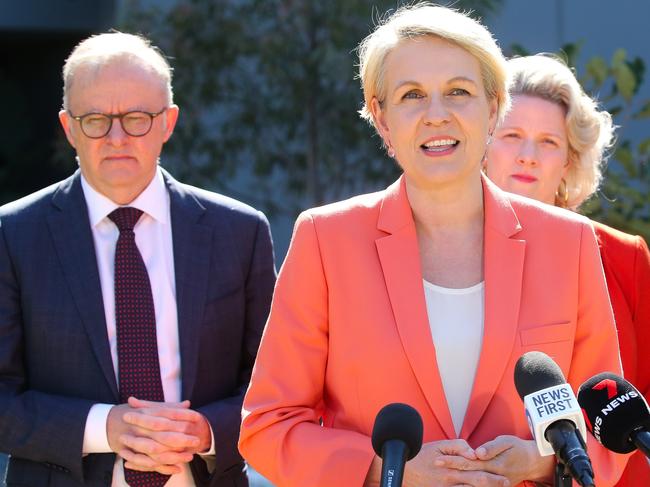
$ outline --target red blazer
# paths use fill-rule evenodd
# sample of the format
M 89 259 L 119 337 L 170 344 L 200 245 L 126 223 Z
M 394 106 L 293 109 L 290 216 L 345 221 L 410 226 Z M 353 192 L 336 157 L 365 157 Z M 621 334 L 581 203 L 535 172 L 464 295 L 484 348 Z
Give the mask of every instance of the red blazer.
M 645 397 L 650 399 L 650 253 L 646 244 L 642 237 L 627 234 L 594 221 L 593 224 L 600 250 L 609 293 L 617 326 L 621 358 L 625 377 L 640 390 Z M 650 486 L 650 465 L 642 452 L 637 452 L 630 459 L 622 477 L 616 487 Z
M 405 402 L 416 408 L 423 417 L 425 442 L 456 437 L 437 366 L 435 346 L 431 336 L 424 295 L 415 227 L 403 178 L 384 191 L 306 211 L 298 218 L 291 245 L 278 279 L 271 311 L 243 409 L 240 450 L 251 465 L 278 486 L 304 487 L 362 486 L 373 456 L 370 437 L 377 411 L 390 402 Z M 522 403 L 513 384 L 514 364 L 526 351 L 541 350 L 554 358 L 574 388 L 593 375 L 604 370 L 621 373 L 616 332 L 595 237 L 587 218 L 506 193 L 484 178 L 484 247 L 485 309 L 483 346 L 470 400 L 460 435 L 475 447 L 504 433 L 531 438 Z M 598 487 L 612 486 L 618 479 L 627 458 L 607 451 L 592 438 L 587 439 Z

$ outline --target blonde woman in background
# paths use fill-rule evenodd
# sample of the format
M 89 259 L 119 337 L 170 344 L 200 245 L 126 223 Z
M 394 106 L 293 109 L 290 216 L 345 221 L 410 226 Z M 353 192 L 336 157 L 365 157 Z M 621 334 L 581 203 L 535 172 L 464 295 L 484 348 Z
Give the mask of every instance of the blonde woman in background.
M 576 209 L 595 192 L 601 182 L 604 151 L 612 144 L 614 130 L 609 113 L 599 109 L 595 101 L 584 92 L 570 69 L 558 59 L 543 55 L 511 59 L 508 63 L 512 78 L 511 94 L 513 99 L 512 108 L 496 132 L 488 153 L 486 165 L 487 175 L 502 189 L 560 207 Z M 617 328 L 624 374 L 646 397 L 650 397 L 650 254 L 643 237 L 627 234 L 597 222 L 592 222 L 598 242 Z M 642 452 L 637 452 L 630 460 L 618 487 L 650 485 L 650 467 Z
M 381 23 L 360 45 L 360 71 L 365 103 L 362 114 L 374 126 L 404 174 L 388 189 L 301 213 L 275 291 L 272 308 L 244 405 L 239 449 L 252 466 L 279 487 L 377 486 L 381 462 L 372 449 L 370 437 L 377 412 L 388 403 L 405 402 L 418 410 L 424 421 L 424 444 L 419 454 L 406 465 L 404 486 L 516 486 L 530 481 L 551 482 L 555 457 L 539 457 L 512 379 L 515 362 L 525 352 L 539 349 L 554 357 L 574 387 L 604 368 L 620 371 L 615 330 L 595 238 L 588 219 L 501 191 L 480 173 L 488 139 L 508 106 L 505 60 L 488 30 L 469 17 L 444 7 L 420 5 L 401 9 Z M 623 461 L 588 438 L 598 487 L 611 486 L 621 473 Z

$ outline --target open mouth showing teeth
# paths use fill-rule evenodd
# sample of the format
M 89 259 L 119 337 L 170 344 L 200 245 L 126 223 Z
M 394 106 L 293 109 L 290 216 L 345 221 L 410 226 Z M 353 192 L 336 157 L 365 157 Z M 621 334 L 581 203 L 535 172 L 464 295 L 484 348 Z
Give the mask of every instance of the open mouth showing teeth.
M 437 140 L 433 140 L 421 145 L 424 150 L 431 152 L 442 152 L 450 149 L 458 145 L 459 141 L 452 139 L 441 139 Z

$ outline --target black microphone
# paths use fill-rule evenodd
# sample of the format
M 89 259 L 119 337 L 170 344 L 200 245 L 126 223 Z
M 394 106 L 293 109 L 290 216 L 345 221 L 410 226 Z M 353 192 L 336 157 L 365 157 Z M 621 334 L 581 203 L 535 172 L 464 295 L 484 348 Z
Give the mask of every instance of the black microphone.
M 380 487 L 401 487 L 402 485 L 405 463 L 417 455 L 421 448 L 423 436 L 423 424 L 420 414 L 412 407 L 406 404 L 398 403 L 393 403 L 385 406 L 380 410 L 376 417 L 372 433 L 372 445 L 377 455 L 382 458 L 382 469 Z
M 590 460 L 586 452 L 586 445 L 584 439 L 586 428 L 579 405 L 571 388 L 558 365 L 547 354 L 535 351 L 524 354 L 515 365 L 514 380 L 516 388 L 525 405 L 527 418 L 539 452 L 543 456 L 555 454 L 559 462 L 563 464 L 574 479 L 583 487 L 594 487 L 594 475 Z
M 587 427 L 594 437 L 606 448 L 617 453 L 629 453 L 638 448 L 650 459 L 650 408 L 642 395 L 633 385 L 623 378 L 612 373 L 605 372 L 594 376 L 583 383 L 580 387 L 578 393 L 578 400 L 587 421 Z

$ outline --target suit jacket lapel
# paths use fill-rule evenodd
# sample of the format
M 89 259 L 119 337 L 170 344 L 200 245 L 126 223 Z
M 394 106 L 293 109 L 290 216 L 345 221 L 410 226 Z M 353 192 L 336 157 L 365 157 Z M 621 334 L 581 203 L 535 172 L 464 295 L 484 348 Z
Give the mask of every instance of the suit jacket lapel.
M 376 240 L 376 244 L 398 332 L 408 359 L 421 389 L 442 429 L 449 439 L 456 437 L 438 370 L 435 349 L 431 335 L 424 296 L 418 246 L 414 223 L 404 184 L 403 177 L 387 189 L 381 208 L 378 225 L 379 229 L 390 234 Z
M 517 330 L 525 251 L 525 241 L 513 238 L 522 228 L 507 197 L 492 183 L 484 177 L 483 182 L 484 206 L 484 255 L 485 307 L 483 344 L 471 395 L 460 436 L 462 438 L 468 438 L 479 422 L 502 380 L 513 381 L 513 377 L 503 377 L 507 365 L 509 361 Z
M 108 384 L 117 400 L 119 396 L 109 345 L 102 294 L 93 238 L 88 216 L 86 203 L 81 186 L 80 172 L 78 171 L 62 183 L 52 197 L 53 209 L 48 215 L 47 220 L 54 244 L 64 275 L 70 289 L 73 299 L 89 338 L 92 347 Z
M 212 228 L 199 222 L 206 208 L 163 169 L 163 173 L 170 196 L 170 208 L 172 229 L 179 336 L 181 359 L 182 399 L 191 398 L 195 383 L 197 367 L 201 320 L 205 308 L 210 266 L 210 258 L 213 253 Z

